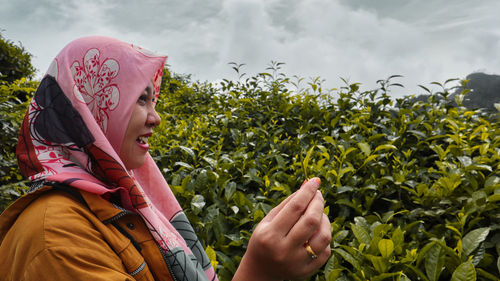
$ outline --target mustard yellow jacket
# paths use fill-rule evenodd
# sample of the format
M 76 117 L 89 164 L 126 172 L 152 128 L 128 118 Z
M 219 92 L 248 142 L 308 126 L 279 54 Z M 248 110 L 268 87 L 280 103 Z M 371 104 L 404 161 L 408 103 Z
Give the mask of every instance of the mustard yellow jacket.
M 66 192 L 46 186 L 34 192 L 21 197 L 0 215 L 0 280 L 16 281 L 47 280 L 90 280 L 94 281 L 105 280 L 173 280 L 164 258 L 165 253 L 160 249 L 141 218 L 135 213 L 121 209 L 97 195 L 81 191 Z

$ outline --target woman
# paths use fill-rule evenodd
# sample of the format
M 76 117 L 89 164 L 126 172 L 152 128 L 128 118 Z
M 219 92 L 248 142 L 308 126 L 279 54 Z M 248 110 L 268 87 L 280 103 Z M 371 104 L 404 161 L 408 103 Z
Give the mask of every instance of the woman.
M 24 119 L 17 148 L 18 160 L 21 171 L 33 183 L 30 192 L 11 205 L 0 217 L 0 280 L 217 280 L 215 272 L 191 226 L 157 167 L 148 152 L 148 140 L 154 127 L 161 123 L 155 107 L 166 57 L 152 53 L 137 46 L 106 37 L 86 37 L 71 42 L 56 57 L 36 92 Z M 304 183 L 303 187 L 270 212 L 255 229 L 243 258 L 233 280 L 281 280 L 307 277 L 320 267 L 330 255 L 330 227 L 328 219 L 322 212 L 324 203 L 318 188 L 320 179 L 315 178 Z

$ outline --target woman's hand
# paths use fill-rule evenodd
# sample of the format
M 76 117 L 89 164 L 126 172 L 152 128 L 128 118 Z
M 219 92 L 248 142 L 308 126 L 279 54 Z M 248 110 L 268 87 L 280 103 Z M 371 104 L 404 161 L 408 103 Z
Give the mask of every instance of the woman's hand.
M 301 189 L 294 193 L 273 209 L 269 213 L 257 226 L 249 242 L 248 248 L 233 279 L 238 281 L 247 280 L 263 280 L 303 279 L 311 275 L 325 263 L 330 255 L 331 229 L 329 219 L 323 212 L 324 200 L 318 189 L 320 178 L 313 178 L 303 184 Z M 308 252 L 305 246 L 307 242 L 317 257 Z

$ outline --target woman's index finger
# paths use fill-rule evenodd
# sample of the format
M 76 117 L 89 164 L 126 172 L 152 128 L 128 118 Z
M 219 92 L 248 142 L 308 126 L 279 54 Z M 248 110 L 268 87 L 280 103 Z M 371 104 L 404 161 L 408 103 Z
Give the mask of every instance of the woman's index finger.
M 296 193 L 294 197 L 289 200 L 282 208 L 278 214 L 273 218 L 274 223 L 278 231 L 282 232 L 284 237 L 286 235 L 299 219 L 307 208 L 309 204 L 316 194 L 320 183 L 320 178 L 313 178 L 306 182 Z

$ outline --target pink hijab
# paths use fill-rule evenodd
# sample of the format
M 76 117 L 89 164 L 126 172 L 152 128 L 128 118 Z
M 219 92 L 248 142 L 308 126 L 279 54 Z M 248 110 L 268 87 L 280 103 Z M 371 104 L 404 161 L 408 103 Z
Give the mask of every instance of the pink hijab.
M 32 100 L 22 126 L 17 149 L 18 161 L 22 173 L 38 187 L 47 182 L 57 182 L 103 196 L 119 191 L 123 207 L 141 214 L 158 244 L 166 253 L 174 275 L 180 280 L 217 280 L 212 266 L 185 215 L 151 156 L 147 153 L 145 165 L 138 169 L 128 172 L 118 156 L 127 126 L 134 106 L 138 98 L 149 83 L 153 81 L 156 96 L 158 96 L 166 56 L 158 55 L 134 45 L 110 38 L 94 36 L 78 39 L 68 44 L 54 59 Z

